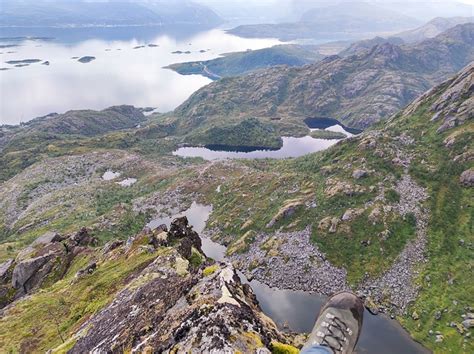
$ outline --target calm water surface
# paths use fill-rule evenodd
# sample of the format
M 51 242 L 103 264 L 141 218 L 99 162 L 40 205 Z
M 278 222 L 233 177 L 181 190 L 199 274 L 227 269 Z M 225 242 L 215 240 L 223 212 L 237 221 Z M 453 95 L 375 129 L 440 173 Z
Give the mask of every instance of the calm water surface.
M 215 150 L 204 147 L 183 147 L 173 152 L 173 155 L 184 157 L 200 157 L 206 160 L 233 159 L 251 159 L 272 158 L 279 159 L 303 156 L 307 154 L 319 151 L 324 150 L 337 143 L 338 140 L 315 139 L 309 136 L 299 138 L 291 137 L 283 137 L 283 147 L 277 150 L 257 150 L 248 152 L 242 151 L 231 151 Z
M 41 34 L 53 36 L 57 39 L 13 40 L 8 38 L 29 34 L 25 29 L 0 29 L 0 45 L 19 45 L 11 48 L 0 48 L 0 68 L 9 69 L 0 71 L 0 124 L 14 124 L 54 112 L 61 113 L 71 109 L 102 109 L 113 105 L 130 104 L 139 107 L 155 107 L 161 112 L 170 111 L 183 102 L 194 92 L 212 81 L 200 75 L 183 76 L 162 67 L 173 63 L 191 61 L 213 59 L 223 53 L 268 47 L 280 43 L 272 39 L 246 39 L 227 34 L 223 31 L 218 29 L 186 33 L 167 33 L 160 29 L 148 29 L 143 34 L 141 28 L 129 28 L 127 29 L 72 29 L 50 30 Z M 9 60 L 41 59 L 41 62 L 22 67 L 5 63 Z M 82 64 L 72 57 L 94 56 L 95 60 L 86 64 Z M 191 52 L 188 54 L 171 54 L 176 51 Z M 48 61 L 50 65 L 42 65 L 43 61 Z
M 182 147 L 173 152 L 173 155 L 184 157 L 200 157 L 206 160 L 237 159 L 253 159 L 270 158 L 279 159 L 299 157 L 315 152 L 324 150 L 336 144 L 339 140 L 317 139 L 308 136 L 298 138 L 294 137 L 282 137 L 283 145 L 280 149 L 271 150 L 267 149 L 247 151 L 243 148 L 240 152 L 238 147 L 233 147 L 228 149 L 214 148 L 209 146 L 203 147 Z M 344 133 L 348 137 L 353 136 L 356 132 L 344 126 L 335 119 L 322 119 L 311 125 L 307 124 L 311 131 L 322 129 L 330 131 L 340 132 Z
M 242 273 L 238 272 L 242 282 L 250 285 L 257 297 L 263 312 L 275 321 L 280 328 L 287 328 L 297 332 L 307 332 L 311 331 L 320 308 L 327 298 L 320 296 L 299 291 L 273 289 L 256 280 L 249 281 Z M 391 354 L 430 353 L 423 347 L 412 339 L 405 330 L 395 321 L 382 316 L 374 316 L 365 310 L 363 330 L 357 348 L 357 353 L 378 354 Z M 190 223 L 199 234 L 203 232 L 208 218 L 212 210 L 211 206 L 193 203 L 191 207 L 178 216 L 187 216 Z M 202 237 L 204 254 L 218 261 L 225 261 L 225 247 L 207 238 Z M 174 217 L 153 220 L 149 225 L 155 227 L 163 223 L 169 225 Z

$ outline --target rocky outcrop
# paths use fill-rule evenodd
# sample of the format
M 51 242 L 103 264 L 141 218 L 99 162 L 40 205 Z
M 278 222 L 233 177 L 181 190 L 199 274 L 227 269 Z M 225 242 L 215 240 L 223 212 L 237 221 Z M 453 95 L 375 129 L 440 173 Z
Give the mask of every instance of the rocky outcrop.
M 326 187 L 325 191 L 326 196 L 330 198 L 335 196 L 341 194 L 348 196 L 352 196 L 363 193 L 366 191 L 364 187 L 356 184 L 355 185 L 348 182 L 336 179 L 330 178 L 326 180 Z
M 465 186 L 467 187 L 471 187 L 474 186 L 474 169 L 470 169 L 463 172 L 460 177 L 460 183 Z
M 351 209 L 353 208 L 346 210 L 341 218 L 342 221 L 350 221 L 354 219 L 363 213 L 364 213 L 365 209 L 361 208 L 362 209 Z
M 161 247 L 156 249 L 157 256 L 152 263 L 133 277 L 115 297 L 111 303 L 82 325 L 77 332 L 70 340 L 73 345 L 69 353 L 100 352 L 120 352 L 130 349 L 134 352 L 246 352 L 255 352 L 268 353 L 273 340 L 283 340 L 283 335 L 278 331 L 274 323 L 261 312 L 255 296 L 248 285 L 243 285 L 232 266 L 224 263 L 215 264 L 205 263 L 197 267 L 191 265 L 192 249 L 197 250 L 203 259 L 205 258 L 200 249 L 199 235 L 189 226 L 187 218 L 183 217 L 173 221 L 167 234 L 172 247 Z M 153 231 L 148 229 L 143 232 L 132 241 L 141 243 L 148 237 L 153 236 Z M 160 227 L 159 234 L 163 231 Z
M 291 200 L 293 201 L 288 201 L 277 213 L 266 226 L 267 228 L 271 228 L 272 227 L 278 222 L 283 219 L 287 218 L 291 216 L 296 212 L 297 208 L 303 206 L 304 202 L 300 200 Z
M 231 351 L 252 352 L 258 348 L 263 349 L 270 347 L 271 340 L 282 338 L 272 321 L 265 317 L 261 312 L 250 288 L 242 285 L 231 265 L 219 264 L 215 272 L 204 277 L 201 270 L 193 272 L 186 261 L 174 249 L 157 258 L 118 294 L 111 304 L 85 323 L 76 335 L 77 341 L 70 353 L 120 351 L 130 348 L 139 352 L 159 352 L 179 350 L 181 352 L 220 352 Z M 184 263 L 184 271 L 180 269 Z
M 40 287 L 47 282 L 54 282 L 62 278 L 69 268 L 70 264 L 76 256 L 87 250 L 89 246 L 96 244 L 96 239 L 90 235 L 87 229 L 83 228 L 79 232 L 64 238 L 54 232 L 48 232 L 38 238 L 29 246 L 18 254 L 15 260 L 10 260 L 4 263 L 0 267 L 0 308 Z

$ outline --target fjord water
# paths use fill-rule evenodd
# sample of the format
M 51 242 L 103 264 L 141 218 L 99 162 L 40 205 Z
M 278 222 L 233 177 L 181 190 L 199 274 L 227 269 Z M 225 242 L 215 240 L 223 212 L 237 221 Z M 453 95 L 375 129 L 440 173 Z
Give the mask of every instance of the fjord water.
M 325 303 L 325 297 L 301 291 L 274 289 L 256 280 L 249 281 L 242 272 L 238 272 L 242 282 L 250 285 L 257 298 L 264 313 L 274 320 L 277 325 L 281 328 L 301 333 L 307 333 L 311 331 L 320 308 Z M 403 328 L 397 322 L 382 315 L 374 316 L 365 310 L 363 329 L 357 347 L 357 353 L 374 354 L 429 353 L 429 351 L 413 340 Z M 178 215 L 155 219 L 147 226 L 156 227 L 162 224 L 169 226 L 172 220 L 178 216 L 186 216 L 196 232 L 201 235 L 202 249 L 207 256 L 218 261 L 225 261 L 226 247 L 215 242 L 209 238 L 202 236 L 209 216 L 212 211 L 212 206 L 205 205 L 193 202 L 190 208 Z
M 0 46 L 17 45 L 13 47 L 0 48 L 0 68 L 5 69 L 0 71 L 0 124 L 18 124 L 53 112 L 60 113 L 73 109 L 103 109 L 113 105 L 129 104 L 139 107 L 153 107 L 162 112 L 170 111 L 186 100 L 191 94 L 212 81 L 202 76 L 183 76 L 162 67 L 179 62 L 214 59 L 223 53 L 268 47 L 280 42 L 272 39 L 245 39 L 230 35 L 219 29 L 200 31 L 196 30 L 178 33 L 174 31 L 166 32 L 164 28 L 146 29 L 130 27 L 126 28 L 67 29 L 29 32 L 25 29 L 2 29 L 0 33 Z M 41 59 L 41 62 L 19 67 L 5 63 L 9 60 Z M 80 63 L 77 59 L 85 56 L 91 56 L 97 58 L 89 63 Z M 17 37 L 39 35 L 43 36 L 39 38 L 22 39 Z M 184 54 L 172 54 L 179 50 Z M 42 65 L 47 61 L 50 65 Z

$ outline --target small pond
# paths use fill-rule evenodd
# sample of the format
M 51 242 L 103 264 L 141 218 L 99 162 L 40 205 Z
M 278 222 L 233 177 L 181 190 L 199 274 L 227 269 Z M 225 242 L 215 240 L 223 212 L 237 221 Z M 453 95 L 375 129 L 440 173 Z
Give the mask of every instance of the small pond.
M 244 274 L 238 272 L 242 282 L 250 285 L 254 292 L 264 313 L 274 320 L 281 329 L 289 329 L 296 332 L 307 332 L 311 331 L 320 308 L 325 301 L 325 297 L 301 291 L 273 289 L 256 280 L 248 281 Z M 413 340 L 397 321 L 392 320 L 382 315 L 374 316 L 365 310 L 363 330 L 356 349 L 358 353 L 376 354 L 429 353 L 429 351 Z M 149 227 L 156 227 L 162 224 L 170 225 L 173 218 L 186 215 L 190 223 L 198 233 L 202 233 L 205 227 L 207 219 L 212 211 L 212 207 L 194 202 L 189 209 L 175 216 L 157 219 L 149 223 Z M 206 255 L 218 261 L 225 261 L 226 247 L 219 244 L 205 237 L 201 237 L 203 243 L 202 248 Z
M 336 119 L 332 118 L 322 117 L 317 117 L 315 118 L 305 118 L 304 122 L 311 130 L 322 129 L 333 131 L 346 133 L 350 136 L 360 134 L 362 130 L 351 128 L 346 126 Z

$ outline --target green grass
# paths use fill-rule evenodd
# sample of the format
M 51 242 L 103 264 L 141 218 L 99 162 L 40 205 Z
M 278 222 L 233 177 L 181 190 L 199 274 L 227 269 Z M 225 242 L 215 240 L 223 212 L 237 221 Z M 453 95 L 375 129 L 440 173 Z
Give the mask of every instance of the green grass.
M 399 202 L 400 200 L 400 196 L 398 192 L 393 189 L 389 189 L 385 192 L 385 196 L 388 202 L 394 204 Z
M 220 146 L 224 148 L 238 147 L 263 148 L 280 148 L 282 145 L 282 141 L 275 129 L 271 124 L 263 122 L 255 118 L 249 118 L 235 125 L 221 126 L 212 127 L 204 131 L 191 133 L 186 139 L 189 144 L 212 145 Z
M 429 229 L 428 248 L 429 261 L 418 280 L 421 287 L 420 296 L 410 310 L 410 313 L 415 310 L 420 314 L 420 319 L 416 322 L 409 316 L 401 318 L 402 322 L 415 338 L 438 353 L 472 353 L 474 349 L 472 339 L 465 342 L 455 328 L 447 327 L 446 323 L 454 322 L 458 324 L 462 322 L 461 315 L 467 312 L 465 308 L 473 305 L 470 301 L 474 287 L 472 283 L 472 271 L 474 254 L 467 244 L 474 242 L 473 211 L 470 204 L 474 198 L 472 189 L 460 187 L 458 180 L 460 169 L 458 165 L 449 162 L 439 166 L 438 172 L 427 175 L 423 174 L 417 174 L 431 189 L 430 208 L 432 212 Z M 427 334 L 430 330 L 439 331 L 444 335 L 444 342 L 435 345 L 435 336 Z M 438 310 L 442 312 L 441 320 L 435 320 L 435 314 Z M 465 244 L 461 245 L 460 240 L 464 240 Z
M 78 280 L 71 286 L 75 273 L 89 263 L 89 256 L 83 256 L 76 259 L 64 279 L 41 291 L 16 303 L 0 320 L 0 346 L 6 352 L 43 352 L 62 344 L 61 336 L 67 339 L 82 322 L 108 304 L 116 292 L 122 289 L 126 278 L 138 269 L 142 268 L 152 260 L 157 255 L 145 253 L 126 259 L 121 259 L 100 263 L 96 271 L 92 274 Z
M 312 131 L 310 135 L 314 138 L 317 139 L 343 139 L 347 137 L 347 135 L 343 133 L 339 132 L 335 132 L 331 131 L 318 129 L 319 130 Z
M 388 228 L 381 222 L 373 224 L 367 218 L 368 212 L 365 212 L 350 223 L 349 229 L 345 230 L 340 226 L 335 234 L 324 233 L 314 229 L 313 235 L 313 239 L 320 247 L 330 261 L 336 266 L 343 267 L 347 270 L 349 283 L 355 287 L 364 277 L 366 272 L 373 277 L 380 275 L 389 268 L 393 261 L 409 240 L 415 236 L 415 222 L 411 217 L 404 220 L 400 217 L 393 217 L 388 223 Z M 389 235 L 385 240 L 380 234 L 386 230 L 389 230 Z

